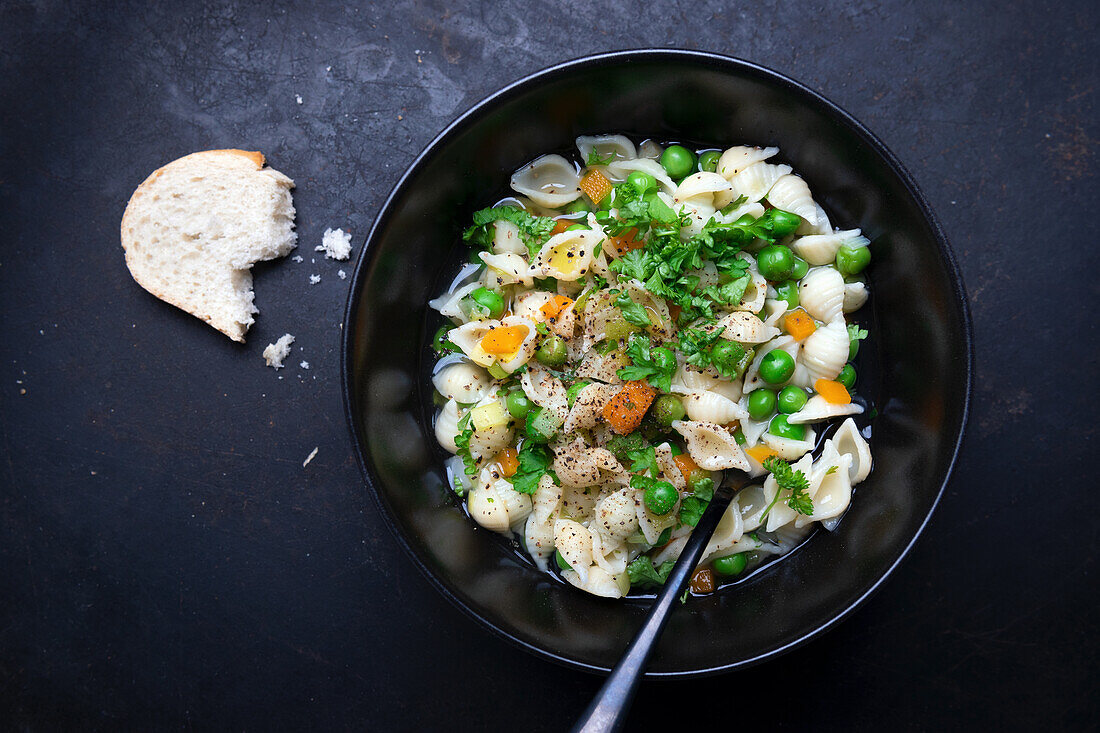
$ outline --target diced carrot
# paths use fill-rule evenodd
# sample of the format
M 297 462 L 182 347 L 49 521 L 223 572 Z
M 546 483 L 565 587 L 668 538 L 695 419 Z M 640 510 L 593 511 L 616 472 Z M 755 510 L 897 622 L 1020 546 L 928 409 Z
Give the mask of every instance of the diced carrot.
M 556 220 L 554 226 L 551 230 L 551 235 L 556 235 L 562 233 L 575 222 L 572 219 L 562 218 Z
M 501 451 L 496 457 L 495 461 L 499 466 L 504 477 L 510 477 L 514 475 L 518 469 L 519 465 L 516 448 L 510 447 Z
M 746 454 L 758 463 L 762 464 L 767 458 L 777 456 L 777 452 L 767 445 L 759 444 L 745 450 Z
M 690 583 L 691 590 L 695 593 L 710 593 L 714 591 L 714 577 L 711 568 L 703 568 L 696 571 L 692 577 Z
M 634 431 L 640 424 L 656 394 L 656 390 L 644 380 L 625 382 L 622 388 L 605 406 L 602 414 L 616 434 L 624 435 Z
M 573 303 L 573 300 L 563 295 L 554 295 L 548 302 L 541 306 L 539 310 L 547 320 L 552 320 L 557 318 L 569 305 Z
M 684 453 L 673 457 L 673 461 L 679 469 L 685 481 L 687 481 L 692 472 L 699 470 L 699 467 L 689 454 Z
M 529 328 L 523 325 L 493 328 L 481 339 L 480 346 L 486 353 L 497 355 L 509 355 L 517 352 L 524 339 L 529 335 Z
M 677 304 L 673 303 L 669 303 L 668 306 L 670 316 L 673 322 L 677 322 L 682 311 L 682 307 Z
M 580 180 L 579 185 L 583 193 L 595 204 L 599 204 L 602 199 L 610 193 L 613 188 L 613 184 L 598 170 L 592 169 L 583 175 Z
M 807 313 L 801 309 L 797 309 L 785 316 L 785 323 L 788 334 L 798 341 L 802 341 L 816 331 L 816 325 L 812 317 Z
M 617 256 L 622 256 L 631 251 L 642 248 L 645 243 L 641 240 L 636 238 L 637 232 L 637 228 L 631 228 L 616 236 L 608 238 L 609 245 L 615 250 Z
M 825 399 L 829 403 L 842 405 L 851 403 L 851 397 L 846 387 L 837 381 L 821 379 L 817 379 L 814 384 L 815 391 Z

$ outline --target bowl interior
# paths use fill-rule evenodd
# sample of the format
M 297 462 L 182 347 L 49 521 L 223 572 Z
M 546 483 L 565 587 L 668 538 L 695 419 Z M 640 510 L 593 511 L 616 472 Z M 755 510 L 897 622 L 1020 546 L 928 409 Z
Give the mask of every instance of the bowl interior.
M 969 386 L 969 329 L 961 282 L 939 231 L 915 189 L 888 152 L 850 118 L 817 95 L 771 72 L 731 59 L 688 52 L 652 51 L 611 54 L 555 67 L 503 90 L 459 119 L 429 147 L 397 187 L 378 218 L 355 276 L 346 328 L 345 382 L 349 413 L 366 476 L 396 534 L 420 566 L 449 597 L 495 631 L 540 654 L 581 667 L 605 670 L 613 665 L 642 620 L 647 602 L 597 599 L 549 578 L 463 514 L 449 491 L 431 425 L 430 387 L 424 384 L 429 330 L 437 325 L 426 306 L 466 254 L 458 236 L 473 210 L 493 203 L 513 170 L 543 152 L 564 148 L 578 135 L 620 131 L 631 136 L 712 143 L 774 145 L 806 180 L 836 226 L 860 228 L 873 241 L 872 304 L 875 338 L 869 345 L 874 369 L 861 374 L 860 393 L 870 393 L 878 407 L 872 444 L 876 466 L 835 533 L 817 532 L 803 547 L 745 581 L 709 597 L 694 599 L 672 618 L 650 666 L 652 675 L 698 673 L 745 664 L 797 644 L 843 616 L 884 578 L 914 540 L 935 505 L 955 454 L 965 420 Z

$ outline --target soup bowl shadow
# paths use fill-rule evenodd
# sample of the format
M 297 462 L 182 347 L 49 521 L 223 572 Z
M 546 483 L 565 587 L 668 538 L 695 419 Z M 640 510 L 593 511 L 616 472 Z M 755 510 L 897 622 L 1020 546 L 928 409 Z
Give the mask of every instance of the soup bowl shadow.
M 874 261 L 868 273 L 873 300 L 865 309 L 874 334 L 866 347 L 873 369 L 861 371 L 859 391 L 870 394 L 877 408 L 872 440 L 875 467 L 835 532 L 818 531 L 802 547 L 737 584 L 689 602 L 674 614 L 650 663 L 649 676 L 683 676 L 713 673 L 754 663 L 795 647 L 835 624 L 871 594 L 897 566 L 929 520 L 955 461 L 968 413 L 972 365 L 970 320 L 963 283 L 943 232 L 912 179 L 889 150 L 857 121 L 811 89 L 758 65 L 713 54 L 674 50 L 612 52 L 560 64 L 517 81 L 477 104 L 438 135 L 409 168 L 381 208 L 357 265 L 347 306 L 343 344 L 343 384 L 347 416 L 365 483 L 398 541 L 434 585 L 457 606 L 494 633 L 544 658 L 596 673 L 612 668 L 649 609 L 647 599 L 608 600 L 587 595 L 540 571 L 504 538 L 473 525 L 448 487 L 443 460 L 432 429 L 429 340 L 439 320 L 426 306 L 467 256 L 459 237 L 473 211 L 493 203 L 513 170 L 544 152 L 566 148 L 577 135 L 620 132 L 637 138 L 731 144 L 777 145 L 839 227 L 861 229 L 872 242 Z

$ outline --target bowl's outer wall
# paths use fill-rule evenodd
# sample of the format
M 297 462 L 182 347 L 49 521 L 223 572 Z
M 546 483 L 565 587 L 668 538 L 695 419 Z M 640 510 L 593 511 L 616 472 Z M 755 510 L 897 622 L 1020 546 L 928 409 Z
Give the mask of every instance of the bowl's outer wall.
M 777 145 L 830 213 L 835 225 L 861 228 L 873 243 L 874 261 L 870 275 L 878 333 L 879 384 L 869 386 L 879 402 L 873 440 L 875 467 L 836 534 L 818 533 L 805 548 L 729 591 L 693 600 L 671 620 L 650 666 L 653 673 L 680 673 L 718 669 L 745 663 L 794 644 L 833 622 L 869 592 L 903 554 L 935 505 L 951 464 L 965 418 L 969 368 L 967 322 L 955 273 L 946 261 L 935 231 L 905 182 L 861 132 L 824 101 L 753 67 L 710 59 L 634 55 L 547 73 L 539 83 L 517 85 L 457 124 L 426 153 L 380 216 L 358 275 L 348 329 L 350 411 L 365 445 L 364 459 L 372 485 L 412 554 L 455 600 L 498 631 L 546 656 L 590 668 L 612 667 L 640 623 L 647 604 L 598 599 L 554 582 L 508 553 L 486 531 L 474 527 L 449 496 L 421 386 L 429 301 L 445 268 L 452 271 L 462 255 L 457 238 L 472 210 L 488 204 L 512 169 L 548 150 L 559 149 L 578 135 L 605 132 L 730 144 Z

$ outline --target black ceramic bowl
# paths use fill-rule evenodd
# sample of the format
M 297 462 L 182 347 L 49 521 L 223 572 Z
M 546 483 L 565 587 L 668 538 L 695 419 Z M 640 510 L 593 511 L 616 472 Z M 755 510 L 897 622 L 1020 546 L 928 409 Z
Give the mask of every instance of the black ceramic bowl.
M 879 374 L 861 376 L 861 393 L 870 392 L 879 407 L 872 442 L 876 466 L 835 533 L 817 531 L 803 547 L 741 583 L 690 602 L 674 613 L 650 665 L 651 675 L 692 675 L 743 666 L 791 648 L 836 623 L 872 592 L 899 562 L 927 522 L 951 470 L 967 415 L 971 365 L 969 316 L 959 272 L 940 228 L 912 180 L 891 153 L 860 124 L 817 93 L 760 66 L 712 54 L 667 50 L 615 52 L 565 63 L 527 77 L 481 102 L 445 129 L 414 162 L 381 209 L 356 269 L 346 316 L 344 378 L 347 411 L 364 476 L 394 534 L 427 576 L 448 598 L 495 633 L 541 656 L 588 670 L 605 671 L 612 667 L 647 612 L 646 600 L 611 601 L 587 595 L 542 573 L 495 535 L 473 525 L 449 490 L 431 424 L 428 339 L 439 321 L 426 308 L 466 255 L 458 236 L 473 210 L 492 204 L 515 169 L 543 152 L 564 149 L 579 135 L 608 132 L 697 143 L 774 145 L 805 179 L 835 224 L 860 228 L 873 242 L 874 261 L 870 271 L 874 333 L 869 356 Z

